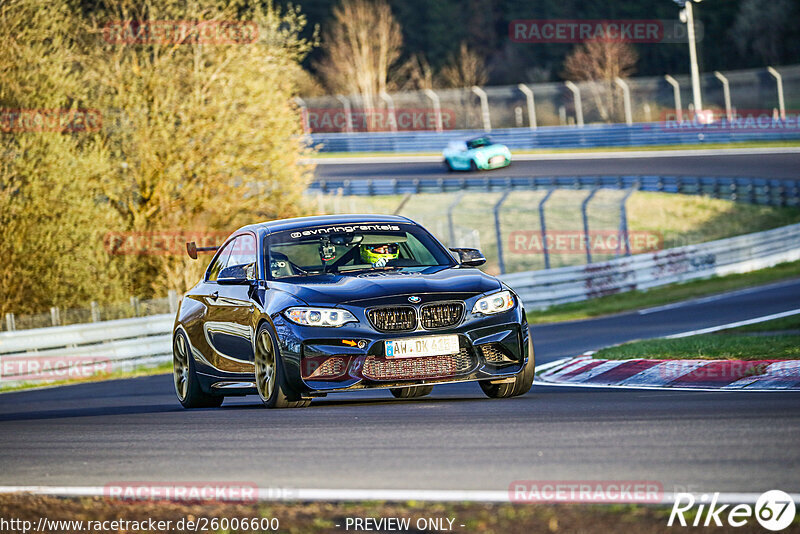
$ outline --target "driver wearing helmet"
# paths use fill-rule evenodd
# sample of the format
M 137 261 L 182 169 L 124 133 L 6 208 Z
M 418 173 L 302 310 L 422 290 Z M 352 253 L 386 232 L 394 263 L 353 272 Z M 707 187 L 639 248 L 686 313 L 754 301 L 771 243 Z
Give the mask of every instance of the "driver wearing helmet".
M 360 255 L 362 260 L 366 263 L 370 264 L 374 267 L 381 268 L 386 266 L 389 260 L 393 260 L 399 258 L 399 247 L 397 243 L 387 243 L 389 244 L 360 245 Z

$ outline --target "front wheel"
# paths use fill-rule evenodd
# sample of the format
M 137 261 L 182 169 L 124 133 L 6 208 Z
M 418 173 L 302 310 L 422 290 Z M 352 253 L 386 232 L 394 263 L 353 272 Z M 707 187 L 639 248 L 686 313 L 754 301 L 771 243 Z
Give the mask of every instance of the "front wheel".
M 396 398 L 405 399 L 422 397 L 431 393 L 433 389 L 433 386 L 411 386 L 413 387 L 393 388 L 390 389 L 392 395 Z
M 507 398 L 522 395 L 526 393 L 531 389 L 535 373 L 535 358 L 532 343 L 529 337 L 529 355 L 528 360 L 522 372 L 515 377 L 513 381 L 496 384 L 486 381 L 479 382 L 481 388 L 486 395 L 491 398 Z
M 198 381 L 194 364 L 194 359 L 191 354 L 186 336 L 183 332 L 179 331 L 175 334 L 173 345 L 173 381 L 177 397 L 183 407 L 188 409 L 197 408 L 219 407 L 224 400 L 224 396 L 212 396 L 203 391 Z
M 254 360 L 256 389 L 264 405 L 269 408 L 285 408 L 306 407 L 311 403 L 310 399 L 303 399 L 291 389 L 287 382 L 279 353 L 276 344 L 267 324 L 263 323 L 259 328 L 256 337 L 255 355 Z
M 477 171 L 478 171 L 478 167 L 475 161 L 476 160 L 471 160 L 470 163 L 470 170 L 474 172 Z

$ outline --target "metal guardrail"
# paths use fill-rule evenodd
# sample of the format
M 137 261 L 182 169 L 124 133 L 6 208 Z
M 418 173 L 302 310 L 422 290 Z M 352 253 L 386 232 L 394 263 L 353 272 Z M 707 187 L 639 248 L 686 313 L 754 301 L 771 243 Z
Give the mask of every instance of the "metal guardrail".
M 539 310 L 557 304 L 581 301 L 596 297 L 636 290 L 642 290 L 673 283 L 762 269 L 784 262 L 800 260 L 800 223 L 789 226 L 705 243 L 674 248 L 652 253 L 640 254 L 592 264 L 502 275 L 501 279 L 518 292 L 527 310 Z
M 752 141 L 775 141 L 800 139 L 800 129 L 796 123 L 777 120 L 767 128 L 751 128 L 747 129 L 723 128 L 713 125 L 686 125 L 656 122 L 627 124 L 609 124 L 587 125 L 581 128 L 566 126 L 543 127 L 532 130 L 528 128 L 514 128 L 496 129 L 491 132 L 492 140 L 506 145 L 511 149 L 538 149 L 624 147 L 710 143 L 726 143 Z M 449 142 L 486 134 L 482 129 L 444 131 L 325 133 L 309 134 L 310 144 L 317 147 L 320 152 L 441 152 Z
M 146 317 L 25 330 L 0 333 L 0 378 L 3 384 L 31 381 L 47 381 L 78 374 L 85 368 L 101 369 L 106 372 L 146 365 L 153 365 L 169 361 L 172 353 L 171 333 L 174 322 L 174 314 L 160 314 Z
M 441 193 L 457 191 L 485 191 L 571 189 L 589 190 L 598 188 L 624 190 L 634 188 L 643 191 L 701 195 L 755 204 L 779 206 L 800 206 L 800 180 L 792 180 L 732 177 L 659 176 L 611 176 L 507 177 L 494 175 L 463 178 L 351 179 L 323 179 L 313 182 L 308 189 L 313 192 L 332 193 L 363 196 L 420 193 Z
M 800 223 L 780 228 L 711 242 L 625 257 L 599 263 L 504 275 L 500 278 L 517 291 L 528 310 L 539 310 L 555 304 L 580 301 L 595 297 L 713 276 L 744 272 L 769 267 L 783 262 L 800 260 Z M 24 381 L 31 368 L 23 366 L 16 376 L 7 361 L 47 361 L 65 371 L 105 363 L 103 370 L 116 370 L 168 362 L 171 356 L 171 335 L 174 319 L 172 313 L 145 317 L 0 333 L 0 377 L 5 385 Z

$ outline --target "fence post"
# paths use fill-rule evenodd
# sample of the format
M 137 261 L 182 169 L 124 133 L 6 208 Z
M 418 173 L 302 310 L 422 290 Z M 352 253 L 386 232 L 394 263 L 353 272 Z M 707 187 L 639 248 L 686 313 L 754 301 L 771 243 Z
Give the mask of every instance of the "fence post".
M 98 303 L 95 301 L 91 301 L 90 305 L 91 311 L 91 318 L 92 322 L 98 322 L 101 320 L 100 317 L 100 311 Z
M 628 84 L 621 77 L 616 77 L 615 80 L 616 84 L 622 89 L 623 93 L 623 101 L 626 124 L 630 126 L 633 123 L 632 118 L 632 113 L 630 93 L 630 89 Z
M 729 83 L 728 79 L 722 73 L 718 71 L 714 71 L 714 76 L 722 83 L 723 87 L 723 93 L 724 101 L 726 112 L 726 116 L 729 123 L 733 120 L 732 111 Z
M 680 92 L 680 88 L 679 84 L 675 78 L 670 75 L 665 75 L 664 77 L 667 82 L 672 86 L 674 98 L 676 115 L 676 120 L 679 122 L 683 122 L 681 97 Z
M 518 88 L 525 94 L 528 109 L 529 127 L 532 131 L 537 129 L 537 122 L 535 108 L 534 93 L 527 85 L 519 83 Z
M 549 252 L 547 242 L 547 234 L 545 214 L 544 208 L 546 203 L 554 192 L 556 188 L 551 188 L 542 199 L 539 203 L 538 207 L 543 251 L 544 257 L 545 269 L 550 269 Z
M 568 89 L 573 93 L 574 99 L 577 127 L 583 127 L 584 123 L 580 90 L 576 84 L 571 81 L 566 81 L 565 84 Z
M 630 256 L 631 254 L 629 238 L 626 204 L 628 199 L 635 190 L 638 189 L 638 182 L 627 191 L 621 200 L 620 205 L 620 226 L 618 236 L 618 241 L 617 245 L 616 256 L 620 256 L 620 251 L 623 241 L 625 245 L 625 255 Z
M 447 209 L 447 214 L 449 234 L 450 244 L 451 247 L 455 247 L 458 246 L 456 242 L 453 215 L 453 211 L 460 202 L 464 195 L 464 191 L 460 191 L 455 198 L 450 204 Z
M 442 116 L 439 97 L 432 89 L 425 89 L 424 92 L 427 97 L 431 100 L 433 106 L 436 119 L 436 132 L 443 132 L 443 127 Z
M 336 95 L 337 100 L 338 100 L 342 103 L 345 114 L 346 123 L 345 128 L 346 133 L 353 133 L 352 125 L 352 121 L 351 106 L 350 102 L 348 98 L 342 95 Z
M 390 129 L 393 132 L 397 132 L 397 121 L 395 108 L 393 100 L 391 96 L 387 92 L 382 90 L 379 93 L 380 98 L 383 99 L 387 106 L 391 120 Z
M 6 329 L 9 331 L 14 331 L 16 330 L 15 323 L 15 317 L 13 313 L 7 313 L 5 314 L 6 324 Z
M 396 209 L 394 210 L 393 215 L 399 215 L 402 210 L 411 198 L 413 195 L 413 193 L 407 193 L 402 200 Z
M 50 310 L 51 318 L 51 322 L 52 326 L 61 326 L 60 311 L 58 307 L 51 307 Z
M 139 298 L 135 296 L 131 296 L 130 299 L 130 303 L 133 310 L 134 317 L 138 317 L 139 315 Z
M 783 89 L 782 76 L 774 67 L 768 65 L 767 70 L 775 79 L 777 87 L 778 97 L 779 109 L 781 120 L 785 121 L 786 117 L 785 110 L 784 93 Z
M 481 104 L 481 110 L 483 127 L 485 132 L 491 132 L 491 126 L 489 110 L 488 103 L 488 98 L 486 92 L 481 88 L 477 86 L 472 86 L 471 90 L 479 97 Z
M 589 228 L 587 210 L 589 203 L 600 188 L 595 187 L 583 201 L 581 205 L 582 219 L 583 220 L 584 236 L 586 252 L 587 264 L 591 264 L 591 240 L 589 234 Z
M 169 310 L 171 314 L 177 313 L 178 305 L 178 298 L 176 290 L 168 290 L 168 296 Z
M 505 268 L 502 244 L 502 237 L 499 213 L 501 207 L 511 192 L 512 191 L 507 189 L 493 208 L 494 216 L 497 245 L 499 269 L 501 274 L 505 274 Z

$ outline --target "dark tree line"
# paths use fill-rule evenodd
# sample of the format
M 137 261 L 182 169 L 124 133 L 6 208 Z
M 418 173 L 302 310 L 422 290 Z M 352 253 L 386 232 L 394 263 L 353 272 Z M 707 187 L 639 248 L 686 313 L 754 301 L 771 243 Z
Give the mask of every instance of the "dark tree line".
M 594 0 L 388 0 L 403 32 L 403 59 L 422 53 L 433 68 L 439 68 L 456 55 L 464 42 L 486 60 L 490 84 L 506 84 L 560 79 L 565 59 L 575 44 L 528 44 L 511 42 L 508 35 L 509 22 L 519 19 L 677 19 L 680 7 L 672 0 L 650 0 L 630 2 L 598 2 Z M 695 5 L 695 16 L 704 26 L 704 39 L 698 44 L 702 70 L 725 70 L 800 63 L 800 7 L 800 0 L 705 0 Z M 684 43 L 635 44 L 638 57 L 637 74 L 641 76 L 688 72 L 688 50 Z M 324 29 L 338 0 L 301 0 L 299 4 L 308 18 L 310 28 L 317 24 Z M 305 63 L 312 71 L 314 62 L 322 56 L 324 50 L 316 49 Z

